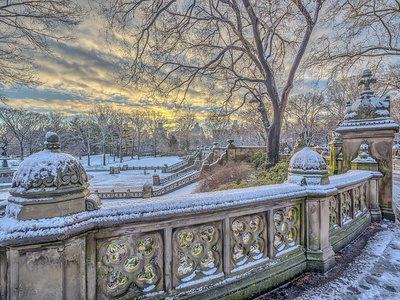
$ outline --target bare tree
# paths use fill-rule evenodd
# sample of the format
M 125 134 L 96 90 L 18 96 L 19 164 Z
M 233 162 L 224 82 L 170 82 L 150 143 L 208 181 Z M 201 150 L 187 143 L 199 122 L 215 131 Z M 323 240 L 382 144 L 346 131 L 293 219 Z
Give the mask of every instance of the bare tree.
M 289 116 L 295 119 L 293 127 L 297 135 L 309 146 L 313 138 L 313 135 L 316 130 L 316 127 L 320 126 L 324 119 L 324 114 L 327 108 L 327 104 L 324 97 L 321 93 L 313 92 L 314 93 L 301 94 L 297 94 L 290 97 L 289 100 L 287 110 Z
M 339 79 L 330 79 L 324 92 L 328 101 L 329 105 L 327 105 L 327 111 L 331 120 L 336 123 L 343 120 L 345 116 L 346 112 L 346 101 L 355 102 L 358 98 L 360 93 L 360 89 L 358 84 L 359 80 L 359 76 L 352 76 L 348 77 L 343 77 Z
M 30 131 L 32 127 L 36 126 L 37 122 L 37 118 L 38 114 L 29 112 L 24 110 L 7 107 L 0 107 L 0 119 L 5 123 L 7 127 L 16 139 L 18 140 L 20 151 L 21 160 L 25 159 L 24 158 L 24 143 L 29 135 Z
M 140 111 L 136 110 L 129 114 L 129 118 L 131 122 L 132 126 L 132 135 L 131 154 L 131 158 L 133 158 L 134 152 L 134 141 L 136 135 L 137 141 L 137 156 L 138 160 L 140 159 L 141 139 L 141 135 L 143 130 L 146 126 L 147 119 L 147 115 L 144 111 Z
M 30 156 L 34 153 L 43 149 L 43 138 L 45 131 L 46 125 L 48 120 L 47 116 L 42 114 L 30 112 L 28 112 L 29 117 L 31 118 L 28 132 L 26 138 L 26 143 L 28 144 L 29 154 Z
M 183 142 L 183 148 L 187 151 L 189 151 L 190 147 L 190 140 L 192 131 L 196 123 L 196 115 L 191 106 L 187 106 L 189 107 L 184 107 L 178 108 L 175 112 L 175 121 L 177 124 L 176 129 L 180 137 L 182 138 Z
M 154 157 L 158 156 L 157 155 L 157 149 L 163 137 L 164 126 L 167 122 L 167 120 L 165 116 L 161 113 L 153 110 L 149 110 L 147 114 L 147 124 L 148 132 L 151 134 L 153 143 Z
M 191 87 L 200 81 L 209 83 L 213 88 L 220 89 L 222 97 L 221 110 L 235 111 L 251 100 L 259 102 L 259 115 L 268 134 L 268 149 L 266 166 L 270 167 L 278 162 L 281 125 L 287 102 L 299 65 L 302 60 L 324 1 L 278 0 L 266 1 L 233 0 L 229 1 L 211 0 L 170 1 L 164 0 L 151 1 L 137 0 L 113 0 L 104 3 L 104 12 L 109 17 L 111 29 L 116 31 L 131 52 L 132 59 L 126 70 L 125 83 L 139 83 L 143 78 L 152 83 L 157 82 L 158 91 L 182 101 L 186 100 Z M 272 119 L 269 119 L 265 106 L 266 102 L 271 102 L 273 109 Z
M 92 123 L 99 128 L 101 135 L 101 144 L 103 156 L 103 165 L 106 165 L 106 147 L 107 139 L 109 134 L 110 128 L 114 114 L 114 109 L 112 105 L 106 104 L 96 104 L 92 109 L 89 115 Z
M 113 122 L 115 129 L 116 134 L 117 132 L 118 140 L 118 144 L 119 148 L 118 151 L 120 162 L 121 164 L 123 161 L 123 153 L 122 148 L 124 132 L 128 124 L 128 114 L 121 112 L 115 112 L 114 116 L 113 117 Z
M 81 12 L 81 8 L 75 0 L 60 0 L 40 1 L 20 0 L 8 1 L 0 1 L 0 86 L 23 84 L 28 85 L 38 82 L 34 75 L 34 61 L 32 53 L 37 50 L 49 53 L 51 43 L 55 41 L 65 41 L 71 37 L 64 28 L 71 28 L 79 23 Z
M 400 38 L 399 34 L 400 12 L 400 4 L 398 0 L 387 0 L 383 1 L 369 0 L 336 0 L 330 2 L 328 9 L 330 13 L 326 15 L 325 24 L 327 33 L 317 40 L 313 47 L 313 54 L 310 58 L 311 65 L 326 66 L 329 64 L 333 67 L 334 72 L 346 71 L 355 66 L 359 67 L 367 63 L 380 80 L 388 88 L 392 87 L 399 88 L 399 72 L 395 72 L 396 76 L 387 76 L 387 68 L 394 71 L 398 65 L 398 58 L 400 55 Z M 380 77 L 378 73 L 382 73 Z

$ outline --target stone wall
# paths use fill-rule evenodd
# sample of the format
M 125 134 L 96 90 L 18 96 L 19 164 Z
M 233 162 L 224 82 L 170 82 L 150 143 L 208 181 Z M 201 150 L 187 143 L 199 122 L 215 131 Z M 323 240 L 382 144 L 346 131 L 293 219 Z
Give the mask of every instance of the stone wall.
M 108 299 L 112 298 L 129 299 L 140 297 L 160 299 L 176 295 L 182 298 L 208 299 L 212 298 L 241 299 L 254 296 L 309 270 L 325 271 L 334 265 L 333 250 L 337 251 L 359 235 L 368 226 L 372 209 L 376 208 L 376 193 L 380 172 L 362 171 L 352 171 L 346 174 L 330 177 L 331 184 L 316 187 L 285 184 L 169 199 L 152 199 L 147 201 L 106 203 L 100 210 L 55 219 L 10 222 L 9 231 L 3 234 L 0 244 L 0 283 L 1 299 Z

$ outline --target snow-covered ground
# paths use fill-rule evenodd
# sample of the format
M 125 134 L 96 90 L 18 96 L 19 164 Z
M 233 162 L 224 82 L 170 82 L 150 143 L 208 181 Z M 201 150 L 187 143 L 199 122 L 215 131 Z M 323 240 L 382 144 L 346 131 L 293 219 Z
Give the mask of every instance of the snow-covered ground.
M 340 299 L 355 299 L 359 300 L 380 299 L 400 299 L 400 225 L 389 222 L 380 225 L 388 230 L 378 232 L 370 239 L 360 255 L 352 262 L 339 278 L 313 288 L 308 289 L 299 296 L 292 299 L 305 300 L 313 299 L 316 300 L 329 299 L 333 300 Z
M 129 188 L 132 190 L 141 190 L 143 185 L 147 182 L 152 182 L 153 170 L 147 170 L 135 171 L 137 170 L 122 171 L 118 174 L 109 174 L 109 167 L 127 164 L 130 167 L 134 166 L 137 167 L 141 166 L 142 167 L 146 166 L 150 167 L 161 166 L 165 164 L 172 165 L 182 160 L 178 156 L 165 157 L 143 157 L 139 160 L 136 158 L 124 157 L 123 163 L 113 162 L 113 157 L 107 157 L 107 161 L 110 160 L 110 163 L 105 166 L 102 165 L 103 155 L 96 155 L 91 157 L 91 166 L 87 166 L 87 157 L 83 157 L 80 161 L 86 170 L 89 177 L 90 190 L 109 191 L 113 189 L 116 191 L 125 191 Z M 0 185 L 0 200 L 6 200 L 9 196 L 8 191 L 10 184 Z M 155 171 L 163 178 L 172 175 L 169 173 L 161 173 L 161 170 Z M 105 170 L 94 172 L 89 170 Z
M 134 166 L 137 167 L 142 167 L 146 166 L 150 167 L 159 166 L 161 167 L 165 164 L 172 165 L 182 160 L 178 156 L 159 157 L 149 157 L 151 156 L 142 157 L 138 160 L 135 156 L 133 160 L 129 157 L 123 157 L 123 162 L 121 163 L 119 162 L 119 158 L 116 157 L 115 162 L 112 156 L 106 155 L 106 166 L 103 166 L 103 155 L 94 155 L 90 157 L 91 166 L 88 166 L 88 160 L 87 156 L 82 157 L 81 161 L 78 159 L 87 171 L 94 170 L 108 170 L 110 166 L 116 167 L 117 166 L 121 166 L 126 164 L 130 167 Z
M 153 170 L 129 170 L 127 171 L 121 171 L 120 174 L 109 174 L 109 171 L 99 172 L 92 172 L 88 171 L 87 173 L 90 179 L 89 180 L 90 187 L 88 188 L 92 191 L 96 190 L 104 192 L 113 189 L 116 191 L 126 191 L 128 187 L 131 190 L 141 190 L 143 186 L 146 182 L 152 183 L 152 175 L 157 174 L 162 178 L 169 176 L 172 173 L 161 173 L 161 170 L 157 170 L 155 173 Z

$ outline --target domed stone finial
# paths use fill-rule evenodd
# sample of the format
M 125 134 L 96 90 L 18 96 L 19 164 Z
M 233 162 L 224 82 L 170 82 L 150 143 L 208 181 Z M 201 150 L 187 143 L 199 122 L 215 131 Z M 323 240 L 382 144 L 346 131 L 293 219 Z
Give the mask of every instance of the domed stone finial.
M 45 144 L 46 148 L 52 151 L 53 152 L 61 152 L 61 145 L 59 136 L 56 133 L 52 132 L 47 132 L 45 138 L 46 139 Z
M 328 172 L 326 169 L 326 165 L 325 161 L 319 154 L 308 147 L 306 147 L 292 156 L 289 165 L 289 172 L 288 183 L 292 183 L 300 185 L 322 185 L 329 184 Z
M 93 199 L 92 203 L 87 203 L 87 199 L 89 195 L 87 175 L 83 167 L 77 159 L 70 155 L 60 151 L 61 146 L 59 136 L 55 133 L 49 131 L 46 135 L 46 149 L 30 156 L 21 163 L 13 179 L 7 206 L 7 214 L 20 220 L 28 220 L 46 218 L 61 217 L 85 211 L 87 205 L 89 209 L 94 209 L 98 207 L 99 203 L 98 199 Z

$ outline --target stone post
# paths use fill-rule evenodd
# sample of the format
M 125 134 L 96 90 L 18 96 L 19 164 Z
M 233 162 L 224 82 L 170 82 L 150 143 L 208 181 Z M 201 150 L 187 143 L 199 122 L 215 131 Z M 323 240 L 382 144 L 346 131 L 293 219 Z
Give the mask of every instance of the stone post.
M 370 70 L 365 70 L 360 84 L 365 86 L 364 90 L 361 94 L 359 99 L 347 107 L 347 114 L 344 121 L 336 131 L 340 133 L 343 144 L 343 173 L 351 169 L 351 163 L 357 156 L 361 144 L 366 141 L 371 151 L 371 155 L 376 161 L 378 165 L 378 169 L 383 175 L 379 190 L 379 205 L 382 213 L 382 217 L 392 221 L 396 220 L 392 204 L 392 151 L 394 135 L 399 130 L 399 126 L 390 118 L 390 105 L 387 97 L 381 99 L 376 97 L 370 88 L 370 84 L 376 82 L 372 75 Z
M 204 162 L 201 169 L 202 171 L 209 172 L 211 171 L 211 168 L 208 162 Z
M 194 167 L 196 170 L 200 170 L 201 166 L 201 160 L 197 158 L 196 158 L 194 162 Z
M 160 185 L 160 176 L 157 174 L 153 174 L 153 186 L 157 186 Z
M 153 188 L 152 184 L 147 182 L 143 186 L 143 192 L 142 197 L 145 198 L 151 198 L 153 194 Z
M 307 250 L 306 254 L 307 256 L 307 269 L 311 271 L 320 271 L 325 272 L 335 265 L 334 253 L 331 245 L 329 242 L 329 197 L 319 198 L 316 193 L 315 198 L 309 196 L 306 201 L 306 211 L 307 233 L 307 242 L 306 246 Z
M 330 175 L 334 175 L 339 174 L 341 170 L 341 165 L 339 169 L 339 155 L 341 152 L 343 143 L 340 139 L 340 135 L 338 133 L 334 132 L 332 134 L 332 140 L 329 144 L 330 148 Z
M 351 170 L 365 170 L 378 171 L 378 164 L 374 158 L 369 155 L 369 149 L 368 145 L 365 140 L 360 146 L 359 154 L 358 157 L 351 162 Z M 374 178 L 370 180 L 369 192 L 370 198 L 369 208 L 371 213 L 371 218 L 372 222 L 380 222 L 382 218 L 381 217 L 381 211 L 379 205 L 379 178 Z
M 326 164 L 323 158 L 316 152 L 307 147 L 293 155 L 290 161 L 288 183 L 298 184 L 304 186 L 309 190 L 305 203 L 306 250 L 307 262 L 307 269 L 311 271 L 319 271 L 324 272 L 333 267 L 335 263 L 334 254 L 332 247 L 329 241 L 329 197 L 337 193 L 337 189 L 330 185 Z

